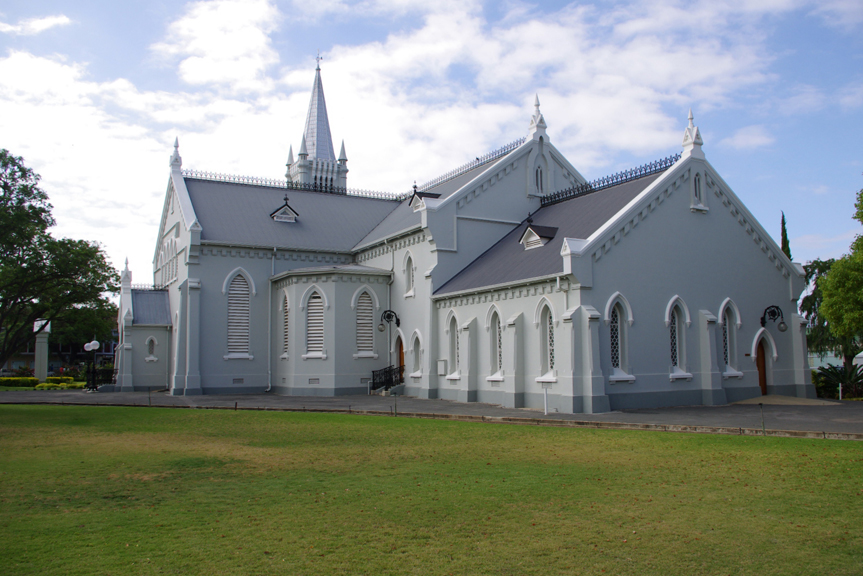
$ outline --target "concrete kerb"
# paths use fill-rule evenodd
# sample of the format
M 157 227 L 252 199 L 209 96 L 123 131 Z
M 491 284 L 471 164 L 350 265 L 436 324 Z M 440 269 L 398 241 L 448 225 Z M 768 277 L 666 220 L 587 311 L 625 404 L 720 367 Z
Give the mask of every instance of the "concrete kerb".
M 697 426 L 686 425 L 567 420 L 516 417 L 414 412 L 400 412 L 396 417 L 394 411 L 345 409 L 337 408 L 328 409 L 322 408 L 267 407 L 209 406 L 124 404 L 116 403 L 96 403 L 40 402 L 39 405 L 157 408 L 169 408 L 215 410 L 327 413 L 357 415 L 447 420 L 466 422 L 480 422 L 485 423 L 616 430 L 631 430 L 707 434 L 753 436 L 863 441 L 863 433 L 853 433 L 767 429 L 763 431 L 759 428 Z M 19 402 L 0 402 L 0 404 L 16 405 L 27 404 Z

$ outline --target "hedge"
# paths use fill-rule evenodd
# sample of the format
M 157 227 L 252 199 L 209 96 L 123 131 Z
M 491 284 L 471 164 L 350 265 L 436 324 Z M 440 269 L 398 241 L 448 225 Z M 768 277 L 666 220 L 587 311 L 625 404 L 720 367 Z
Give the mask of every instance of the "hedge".
M 38 378 L 33 377 L 4 377 L 0 379 L 0 386 L 16 387 L 29 388 L 33 388 L 39 384 Z
M 47 377 L 46 380 L 47 383 L 64 384 L 68 384 L 73 382 L 75 378 L 68 376 L 58 377 Z
M 45 383 L 39 384 L 34 388 L 37 390 L 50 390 L 65 389 L 65 385 L 60 383 L 51 383 L 47 382 Z

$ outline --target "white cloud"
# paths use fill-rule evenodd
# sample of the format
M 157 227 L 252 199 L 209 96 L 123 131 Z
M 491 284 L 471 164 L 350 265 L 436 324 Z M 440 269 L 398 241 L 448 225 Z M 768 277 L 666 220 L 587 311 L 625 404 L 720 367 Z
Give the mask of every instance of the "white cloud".
M 276 29 L 280 16 L 276 7 L 268 0 L 217 0 L 209 2 L 202 1 L 192 3 L 181 18 L 169 26 L 165 40 L 152 46 L 152 50 L 158 55 L 168 60 L 178 60 L 178 73 L 182 80 L 193 85 L 211 85 L 224 86 L 236 91 L 265 91 L 273 86 L 265 72 L 279 61 L 278 53 L 272 48 L 269 34 Z
M 849 31 L 853 28 L 863 23 L 863 4 L 858 0 L 819 0 L 813 3 L 815 6 L 813 13 L 821 17 L 829 24 Z
M 840 90 L 838 96 L 840 106 L 846 110 L 856 108 L 863 106 L 863 83 L 859 83 L 849 85 Z
M 732 136 L 720 140 L 720 145 L 740 150 L 747 150 L 771 145 L 775 142 L 775 138 L 771 135 L 763 125 L 752 125 L 738 129 Z
M 843 254 L 847 254 L 851 243 L 862 230 L 854 229 L 832 236 L 820 234 L 809 234 L 791 238 L 790 242 L 795 261 L 802 262 L 807 262 L 818 259 L 840 258 Z
M 56 15 L 39 18 L 34 18 L 22 20 L 17 24 L 12 25 L 0 22 L 0 32 L 17 35 L 35 35 L 54 27 L 67 25 L 71 23 L 70 19 L 64 15 Z

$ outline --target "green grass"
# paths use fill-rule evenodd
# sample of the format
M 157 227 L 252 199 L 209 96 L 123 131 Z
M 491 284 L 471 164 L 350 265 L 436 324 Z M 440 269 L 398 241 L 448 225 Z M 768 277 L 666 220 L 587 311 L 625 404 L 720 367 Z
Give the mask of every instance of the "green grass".
M 728 574 L 862 574 L 863 556 L 860 520 L 863 516 L 863 445 L 857 442 L 553 428 L 326 414 L 96 407 L 0 406 L 0 534 L 3 574 L 145 574 L 430 574 L 548 575 L 553 574 L 711 575 Z

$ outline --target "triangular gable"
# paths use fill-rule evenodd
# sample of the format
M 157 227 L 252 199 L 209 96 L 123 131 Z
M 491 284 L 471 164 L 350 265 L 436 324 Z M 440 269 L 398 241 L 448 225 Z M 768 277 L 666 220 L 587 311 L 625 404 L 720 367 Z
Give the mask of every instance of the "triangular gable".
M 429 198 L 436 199 L 440 197 L 440 194 L 420 192 L 414 191 L 411 197 L 409 204 L 414 211 L 417 211 L 425 208 L 424 198 Z
M 286 195 L 284 205 L 270 214 L 270 217 L 277 222 L 295 222 L 299 214 L 289 206 L 287 197 Z
M 543 246 L 556 235 L 558 228 L 555 227 L 541 226 L 530 224 L 525 230 L 518 242 L 522 244 L 526 250 Z

